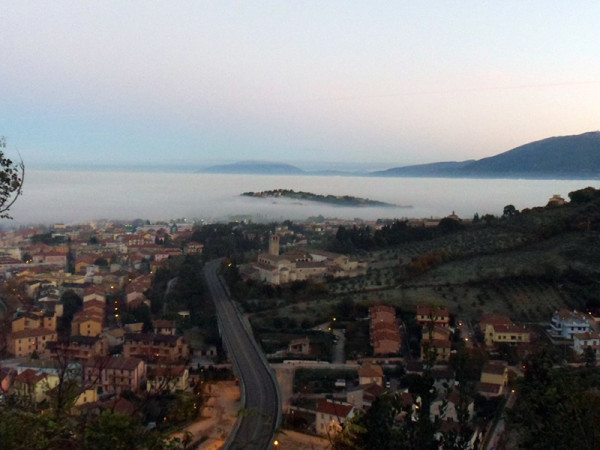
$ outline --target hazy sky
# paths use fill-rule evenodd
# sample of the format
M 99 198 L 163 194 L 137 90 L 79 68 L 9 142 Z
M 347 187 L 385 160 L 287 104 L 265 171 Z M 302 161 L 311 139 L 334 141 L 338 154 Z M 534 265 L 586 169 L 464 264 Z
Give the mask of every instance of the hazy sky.
M 52 1 L 0 0 L 0 135 L 7 136 L 10 150 L 19 150 L 26 163 L 71 162 L 103 164 L 114 162 L 201 163 L 220 159 L 241 160 L 380 162 L 393 165 L 486 157 L 536 139 L 600 130 L 600 1 L 397 1 L 393 2 L 325 1 Z

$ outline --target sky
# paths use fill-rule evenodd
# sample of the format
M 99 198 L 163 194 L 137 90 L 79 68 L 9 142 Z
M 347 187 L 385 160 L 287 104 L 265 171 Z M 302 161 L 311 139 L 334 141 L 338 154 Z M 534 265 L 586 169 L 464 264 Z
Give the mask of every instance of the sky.
M 26 164 L 163 164 L 204 165 L 218 161 L 264 160 L 310 164 L 321 161 L 331 164 L 382 164 L 382 168 L 419 163 L 473 159 L 494 155 L 525 143 L 552 136 L 576 134 L 600 129 L 600 1 L 428 1 L 424 2 L 342 1 L 124 1 L 0 0 L 0 135 L 6 135 L 9 155 L 19 152 Z

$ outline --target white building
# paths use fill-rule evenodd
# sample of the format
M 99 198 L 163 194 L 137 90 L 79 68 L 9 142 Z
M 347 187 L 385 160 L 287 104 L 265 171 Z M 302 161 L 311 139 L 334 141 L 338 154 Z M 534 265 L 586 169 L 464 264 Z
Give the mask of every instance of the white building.
M 593 349 L 594 353 L 598 354 L 598 350 L 600 347 L 600 333 L 596 332 L 586 332 L 573 335 L 573 348 L 576 354 L 582 354 L 588 346 Z
M 580 312 L 563 309 L 555 312 L 552 318 L 550 331 L 553 335 L 565 338 L 566 339 L 573 339 L 573 335 L 584 333 L 591 331 L 591 327 L 588 316 Z

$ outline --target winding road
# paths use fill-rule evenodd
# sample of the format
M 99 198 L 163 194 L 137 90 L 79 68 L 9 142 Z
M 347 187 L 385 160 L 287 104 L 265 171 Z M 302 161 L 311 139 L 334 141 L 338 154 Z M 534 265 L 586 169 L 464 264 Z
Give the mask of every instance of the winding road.
M 244 406 L 239 415 L 234 431 L 227 441 L 225 448 L 230 449 L 265 449 L 272 448 L 275 431 L 281 422 L 281 402 L 275 375 L 255 341 L 251 332 L 234 305 L 219 278 L 218 273 L 221 261 L 215 260 L 205 264 L 203 272 L 209 292 L 216 307 L 223 342 L 233 363 L 235 371 L 242 383 L 242 394 L 244 398 Z

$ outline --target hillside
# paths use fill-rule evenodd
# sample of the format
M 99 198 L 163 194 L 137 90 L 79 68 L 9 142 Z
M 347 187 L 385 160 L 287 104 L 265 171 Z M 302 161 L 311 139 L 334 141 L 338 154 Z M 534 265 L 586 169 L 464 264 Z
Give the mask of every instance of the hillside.
M 445 177 L 481 177 L 504 178 L 520 177 L 525 178 L 551 178 L 590 179 L 600 177 L 600 132 L 589 132 L 580 135 L 553 137 L 529 143 L 500 154 L 474 161 L 454 162 L 445 162 L 401 167 L 371 173 L 372 176 L 406 176 Z
M 423 298 L 427 298 L 464 316 L 477 318 L 486 311 L 507 314 L 515 320 L 526 321 L 548 320 L 556 309 L 565 308 L 600 312 L 600 301 L 597 295 L 597 284 L 600 274 L 600 190 L 587 188 L 570 193 L 571 202 L 561 206 L 534 207 L 505 217 L 484 216 L 472 224 L 420 235 L 417 230 L 396 225 L 378 230 L 359 228 L 336 233 L 336 240 L 358 237 L 362 240 L 350 239 L 355 248 L 354 253 L 371 256 L 370 271 L 363 279 L 342 280 L 330 283 L 330 292 L 340 295 L 349 295 L 355 302 L 369 304 L 383 301 L 409 311 Z
M 426 164 L 414 165 L 388 169 L 387 170 L 372 172 L 370 176 L 389 177 L 419 177 L 423 176 L 428 177 L 440 176 L 443 177 L 472 163 L 475 160 L 470 160 L 462 162 L 441 162 Z
M 595 178 L 600 176 L 600 132 L 590 132 L 579 135 L 571 136 L 554 137 L 530 143 L 492 157 L 479 160 L 460 168 L 458 172 L 467 175 L 490 175 L 517 176 L 539 176 L 543 177 L 554 176 L 561 178 L 567 177 L 588 178 Z

